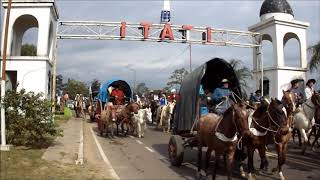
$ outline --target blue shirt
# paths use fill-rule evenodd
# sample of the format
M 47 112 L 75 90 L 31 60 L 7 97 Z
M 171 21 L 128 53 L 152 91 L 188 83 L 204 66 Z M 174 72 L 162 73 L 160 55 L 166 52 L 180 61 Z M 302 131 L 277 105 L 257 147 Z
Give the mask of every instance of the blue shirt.
M 160 105 L 167 105 L 167 103 L 166 99 L 162 97 L 161 99 L 160 97 Z
M 227 96 L 231 95 L 230 94 L 230 90 L 227 88 L 223 88 L 224 87 L 220 88 L 216 88 L 213 93 L 212 95 L 212 99 L 217 102 L 221 101 L 222 97 Z

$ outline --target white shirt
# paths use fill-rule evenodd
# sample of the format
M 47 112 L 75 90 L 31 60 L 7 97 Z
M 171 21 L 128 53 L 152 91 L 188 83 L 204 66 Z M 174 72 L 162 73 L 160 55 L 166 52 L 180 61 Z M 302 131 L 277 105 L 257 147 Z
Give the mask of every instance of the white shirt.
M 305 91 L 306 99 L 310 99 L 312 96 L 314 92 L 313 88 L 311 88 L 307 86 L 305 89 Z

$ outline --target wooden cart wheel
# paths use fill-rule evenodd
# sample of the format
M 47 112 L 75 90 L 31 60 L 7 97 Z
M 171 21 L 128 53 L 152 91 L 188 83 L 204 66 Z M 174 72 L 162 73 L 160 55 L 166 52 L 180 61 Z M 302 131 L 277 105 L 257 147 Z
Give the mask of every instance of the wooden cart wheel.
M 168 148 L 168 152 L 170 161 L 173 166 L 180 166 L 183 160 L 184 152 L 183 140 L 180 136 L 176 135 L 172 135 L 169 141 Z

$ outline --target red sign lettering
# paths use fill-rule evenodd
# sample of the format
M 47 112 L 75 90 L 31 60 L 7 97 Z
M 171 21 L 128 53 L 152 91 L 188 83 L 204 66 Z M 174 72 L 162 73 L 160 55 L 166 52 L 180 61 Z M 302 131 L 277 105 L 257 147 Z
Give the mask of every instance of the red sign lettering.
M 211 41 L 211 27 L 207 27 L 206 30 L 207 28 L 207 42 L 210 43 Z
M 126 22 L 121 22 L 120 34 L 121 38 L 125 38 L 126 34 Z
M 143 27 L 143 31 L 144 39 L 148 39 L 149 34 L 149 30 L 151 25 L 150 23 L 141 23 L 141 24 Z
M 183 24 L 182 29 L 186 30 L 190 30 L 194 27 L 193 26 L 189 25 L 184 25 Z
M 161 40 L 165 40 L 163 39 L 168 38 L 171 40 L 175 40 L 174 39 L 173 33 L 171 27 L 169 23 L 166 23 L 164 26 L 164 27 L 161 34 Z

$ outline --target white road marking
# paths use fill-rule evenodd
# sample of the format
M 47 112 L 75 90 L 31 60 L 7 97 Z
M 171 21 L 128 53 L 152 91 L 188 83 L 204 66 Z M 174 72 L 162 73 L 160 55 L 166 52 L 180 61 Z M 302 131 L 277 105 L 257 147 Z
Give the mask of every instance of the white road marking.
M 139 140 L 137 140 L 135 141 L 139 144 L 144 144 Z
M 133 139 L 134 139 L 134 137 L 130 135 L 129 137 Z
M 92 128 L 90 130 L 97 146 L 100 154 L 102 158 L 106 164 L 108 168 L 108 170 L 110 174 L 113 178 L 114 179 L 120 179 L 118 175 L 117 175 L 115 171 L 112 167 L 110 162 L 106 156 L 99 142 L 96 137 L 96 136 L 93 131 Z
M 146 146 L 145 148 L 149 151 L 153 153 L 154 151 L 150 148 Z
M 287 156 L 287 161 L 299 164 L 304 164 L 302 165 L 308 166 L 314 168 L 318 167 L 318 165 L 312 162 L 300 161 L 302 160 L 294 159 L 292 158 Z M 278 156 L 277 154 L 270 152 L 266 152 L 266 155 L 272 157 L 277 158 Z
M 83 120 L 81 120 L 81 124 L 80 135 L 80 142 L 78 152 L 78 159 L 76 160 L 76 164 L 84 165 L 83 164 L 83 150 L 84 152 L 83 147 Z

